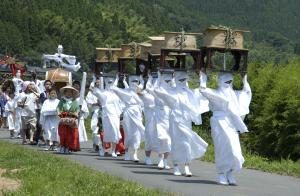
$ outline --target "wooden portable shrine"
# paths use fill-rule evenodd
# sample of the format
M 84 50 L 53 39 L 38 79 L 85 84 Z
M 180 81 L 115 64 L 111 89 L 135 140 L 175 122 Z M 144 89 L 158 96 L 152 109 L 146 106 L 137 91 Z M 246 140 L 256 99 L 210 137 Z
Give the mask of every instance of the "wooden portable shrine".
M 201 33 L 185 33 L 182 29 L 182 32 L 165 32 L 165 45 L 162 49 L 161 47 L 160 66 L 161 68 L 168 67 L 167 65 L 166 67 L 166 58 L 169 56 L 175 57 L 177 61 L 176 60 L 176 64 L 171 68 L 181 69 L 185 69 L 186 67 L 186 56 L 189 55 L 193 57 L 194 63 L 194 68 L 196 67 L 200 67 L 200 49 L 197 48 L 197 36 L 199 36 L 203 34 Z
M 109 48 L 96 48 L 96 58 L 95 63 L 94 72 L 96 75 L 100 75 L 100 72 L 106 72 L 106 70 L 109 65 L 111 69 L 113 65 L 114 66 L 117 66 L 118 64 L 118 60 L 122 55 L 122 49 L 120 48 L 113 48 L 107 47 Z
M 233 29 L 226 27 L 221 26 L 217 27 L 213 26 L 206 29 L 204 33 L 204 45 L 201 49 L 201 57 L 200 66 L 198 69 L 205 70 L 206 68 L 211 69 L 216 69 L 213 64 L 213 57 L 216 52 L 224 53 L 230 52 L 233 56 L 235 62 L 234 63 L 233 67 L 229 70 L 223 66 L 223 69 L 218 71 L 233 71 L 246 72 L 247 68 L 248 54 L 248 49 L 244 49 L 243 43 L 244 39 L 243 34 L 248 31 Z M 241 60 L 242 60 L 244 65 L 240 66 Z

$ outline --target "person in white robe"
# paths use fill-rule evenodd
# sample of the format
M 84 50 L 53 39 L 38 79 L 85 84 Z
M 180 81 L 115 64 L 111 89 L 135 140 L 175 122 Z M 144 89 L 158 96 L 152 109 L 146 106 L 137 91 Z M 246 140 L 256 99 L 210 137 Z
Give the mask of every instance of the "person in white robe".
M 43 135 L 46 142 L 46 145 L 45 150 L 51 150 L 56 151 L 59 140 L 58 129 L 58 127 L 60 119 L 58 116 L 57 108 L 59 101 L 59 99 L 57 99 L 57 93 L 55 89 L 54 88 L 49 91 L 49 98 L 45 100 L 41 107 L 40 124 L 41 124 L 44 131 Z
M 15 137 L 15 110 L 17 106 L 16 107 L 17 102 L 17 98 L 14 93 L 15 92 L 10 92 L 8 95 L 8 99 L 6 104 L 5 107 L 5 111 L 7 118 L 8 130 L 9 128 L 10 133 L 10 137 L 13 138 Z
M 158 166 L 159 169 L 170 169 L 170 167 L 167 162 L 168 156 L 171 151 L 171 139 L 169 129 L 170 109 L 168 105 L 164 103 L 164 100 L 160 98 L 155 94 L 154 89 L 155 88 L 159 87 L 160 88 L 169 89 L 173 88 L 172 81 L 172 75 L 165 73 L 161 76 L 159 71 L 158 73 L 158 77 L 154 84 L 149 83 L 146 87 L 146 91 L 150 93 L 150 94 L 154 96 L 155 106 L 155 116 L 154 114 L 155 122 L 155 128 L 156 138 L 158 141 L 154 143 L 158 143 L 157 151 L 159 155 Z
M 125 89 L 118 88 L 117 86 L 114 86 L 113 89 L 123 103 L 125 103 L 125 108 L 123 112 L 123 125 L 125 136 L 125 155 L 124 160 L 131 160 L 131 155 L 130 157 L 129 149 L 133 149 L 133 155 L 132 157 L 133 161 L 138 162 L 139 160 L 137 155 L 140 144 L 144 140 L 144 136 L 145 128 L 143 124 L 142 111 L 143 103 L 137 94 L 137 88 L 139 84 L 139 76 L 129 76 L 129 86 L 127 83 L 124 76 L 123 82 Z M 117 78 L 118 80 L 118 75 Z
M 85 120 L 88 116 L 89 114 L 88 105 L 87 107 L 87 103 L 84 99 L 81 106 L 80 106 L 79 121 L 78 127 L 79 137 L 79 142 L 84 142 L 88 141 L 88 139 L 85 126 Z M 74 81 L 73 83 L 73 87 L 80 92 L 80 87 L 81 89 L 80 82 L 78 81 Z M 80 96 L 79 95 L 76 99 L 76 100 L 79 104 L 80 100 Z
M 174 175 L 181 175 L 180 165 L 184 165 L 185 176 L 189 177 L 193 176 L 188 165 L 192 162 L 191 161 L 204 155 L 205 152 L 208 145 L 197 133 L 193 132 L 192 127 L 192 121 L 199 125 L 202 123 L 201 118 L 201 113 L 196 109 L 201 107 L 201 103 L 196 100 L 195 97 L 194 92 L 187 87 L 187 81 L 188 77 L 186 71 L 175 71 L 175 83 L 176 87 L 171 89 L 155 88 L 155 92 L 157 96 L 163 100 L 171 109 L 170 120 L 170 133 L 172 146 L 171 153 L 173 161 L 174 169 Z
M 14 76 L 12 80 L 14 84 L 15 90 L 15 94 L 18 100 L 20 98 L 20 94 L 22 90 L 22 85 L 24 81 L 21 78 L 21 73 L 18 69 L 15 78 Z M 21 122 L 21 117 L 22 109 L 18 107 L 16 108 L 15 121 L 15 130 L 16 134 L 20 134 L 22 121 Z
M 105 80 L 105 88 L 104 90 L 103 85 L 100 84 L 100 88 L 94 88 L 93 93 L 98 99 L 100 102 L 102 109 L 102 122 L 104 134 L 103 142 L 107 143 L 111 143 L 111 156 L 113 157 L 117 157 L 116 150 L 116 146 L 119 141 L 122 137 L 120 131 L 120 116 L 122 112 L 122 108 L 121 101 L 114 91 L 112 89 L 113 85 L 117 85 L 118 79 L 115 79 L 111 77 L 106 77 Z M 101 146 L 99 146 L 99 154 L 100 156 L 104 156 L 104 148 Z M 100 80 L 103 81 L 103 77 L 100 77 Z
M 144 84 L 142 76 L 140 76 L 140 79 L 141 83 L 139 86 L 138 94 L 142 100 L 144 105 L 144 111 L 143 109 L 144 114 L 145 126 L 145 156 L 146 154 L 145 160 L 145 164 L 148 165 L 152 165 L 151 154 L 152 151 L 157 152 L 159 151 L 159 141 L 157 137 L 156 125 L 155 118 L 155 97 L 144 89 L 143 91 Z M 151 74 L 148 74 L 148 79 L 146 84 L 146 88 L 151 88 L 153 81 Z
M 237 172 L 241 170 L 244 160 L 241 149 L 239 138 L 239 133 L 249 132 L 243 121 L 245 115 L 249 113 L 249 107 L 252 95 L 250 87 L 247 81 L 247 75 L 244 76 L 243 81 L 243 90 L 233 90 L 232 86 L 233 80 L 233 75 L 229 73 L 219 75 L 218 80 L 218 89 L 211 89 L 206 87 L 207 76 L 202 71 L 200 74 L 200 91 L 209 101 L 210 110 L 214 113 L 210 120 L 212 137 L 215 149 L 215 160 L 219 183 L 224 185 L 231 184 L 231 185 L 236 184 L 236 180 L 234 177 L 233 172 Z
M 93 82 L 91 83 L 89 91 L 86 97 L 86 101 L 88 106 L 92 111 L 91 124 L 91 128 L 93 136 L 93 147 L 96 152 L 101 144 L 102 145 L 101 139 L 100 138 L 98 122 L 99 115 L 100 109 L 100 104 L 97 98 L 93 93 L 93 89 L 96 88 L 100 88 L 100 80 L 99 78 L 94 80 L 96 81 L 93 84 Z
M 18 97 L 19 93 L 21 93 L 22 87 L 23 82 L 24 82 L 21 78 L 21 74 L 20 70 L 17 70 L 16 76 L 14 76 L 12 80 L 15 87 L 15 92 Z

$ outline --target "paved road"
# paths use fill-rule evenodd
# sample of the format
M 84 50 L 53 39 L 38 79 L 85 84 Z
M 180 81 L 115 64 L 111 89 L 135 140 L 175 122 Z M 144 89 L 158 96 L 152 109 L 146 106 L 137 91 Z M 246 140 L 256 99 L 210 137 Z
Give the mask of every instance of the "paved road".
M 91 150 L 91 142 L 87 142 L 81 145 L 82 151 L 74 153 L 70 155 L 58 155 L 87 166 L 96 170 L 114 175 L 143 184 L 147 187 L 159 188 L 166 191 L 178 193 L 183 195 L 224 196 L 296 196 L 300 195 L 300 178 L 296 178 L 292 177 L 273 174 L 247 169 L 243 169 L 242 172 L 236 175 L 238 182 L 238 186 L 223 186 L 216 183 L 216 177 L 214 164 L 198 161 L 194 161 L 191 165 L 191 170 L 193 174 L 193 177 L 189 178 L 182 176 L 172 176 L 172 170 L 158 170 L 155 166 L 149 167 L 143 164 L 143 162 L 138 164 L 128 161 L 123 161 L 121 156 L 117 158 L 105 157 L 100 157 Z M 0 130 L 0 140 L 8 140 L 20 144 L 20 140 L 12 140 L 8 139 L 9 133 L 6 131 Z M 141 151 L 140 155 L 140 159 L 143 160 L 143 154 Z M 38 147 L 33 147 L 39 150 L 42 150 Z M 158 156 L 153 154 L 153 158 Z

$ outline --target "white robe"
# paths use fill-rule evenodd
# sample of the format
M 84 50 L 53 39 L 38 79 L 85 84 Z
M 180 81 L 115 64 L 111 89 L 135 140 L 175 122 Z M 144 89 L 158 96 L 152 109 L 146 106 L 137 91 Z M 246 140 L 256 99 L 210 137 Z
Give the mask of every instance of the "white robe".
M 148 92 L 155 97 L 155 117 L 154 115 L 155 120 L 155 124 L 156 128 L 155 129 L 158 146 L 157 152 L 160 154 L 168 152 L 171 152 L 171 139 L 170 135 L 169 126 L 170 113 L 171 111 L 167 104 L 163 103 L 165 101 L 158 97 L 154 91 L 154 88 L 158 87 L 158 85 L 163 88 L 168 89 L 172 88 L 162 81 L 162 83 L 159 78 L 154 84 L 153 87 L 151 84 L 147 83 L 149 85 L 146 85 L 147 89 Z
M 194 159 L 198 158 L 204 155 L 208 144 L 198 135 L 192 130 L 192 120 L 197 121 L 197 124 L 201 123 L 201 114 L 197 111 L 195 105 L 192 103 L 195 103 L 194 96 L 193 92 L 185 87 L 177 87 L 167 91 L 166 89 L 162 88 L 156 88 L 155 92 L 159 98 L 160 98 L 171 108 L 170 121 L 170 133 L 172 146 L 171 149 L 171 153 L 174 164 L 188 164 Z
M 239 171 L 242 167 L 243 162 L 244 164 L 244 158 L 242 155 L 238 132 L 247 132 L 247 128 L 243 121 L 244 116 L 249 112 L 249 106 L 251 99 L 251 90 L 249 85 L 247 81 L 244 81 L 244 88 L 240 91 L 232 90 L 232 87 L 224 88 L 220 87 L 217 89 L 208 89 L 210 88 L 200 89 L 200 90 L 203 95 L 209 99 L 210 110 L 214 113 L 210 120 L 211 126 L 211 132 L 215 148 L 215 158 L 217 173 L 226 173 L 229 171 Z
M 46 140 L 55 141 L 59 141 L 58 128 L 59 122 L 60 120 L 58 116 L 57 109 L 57 108 L 59 101 L 58 99 L 46 99 L 43 104 L 41 110 L 40 119 L 40 123 L 42 126 L 44 130 L 44 137 Z
M 145 132 L 145 151 L 152 151 L 159 152 L 159 141 L 157 136 L 156 123 L 155 118 L 156 120 L 155 109 L 155 100 L 154 96 L 149 93 L 145 91 L 143 91 L 141 96 L 140 96 L 144 104 Z
M 105 89 L 94 88 L 93 93 L 99 100 L 101 104 L 102 108 L 102 122 L 104 134 L 104 138 L 103 141 L 105 142 L 109 142 L 118 143 L 119 141 L 122 137 L 120 131 L 120 116 L 122 112 L 121 101 L 117 95 L 110 89 Z
M 24 81 L 23 80 L 16 77 L 15 76 L 12 80 L 15 88 L 15 92 L 17 96 L 18 96 L 22 88 L 22 84 Z
M 15 130 L 15 112 L 17 101 L 17 99 L 16 98 L 12 99 L 9 98 L 5 106 L 5 111 L 7 118 L 7 122 L 9 130 Z
M 92 110 L 91 127 L 91 131 L 92 129 L 93 134 L 98 134 L 98 128 L 99 130 L 98 123 L 98 117 L 100 106 L 96 106 L 92 104 L 97 104 L 98 102 L 98 100 L 96 96 L 90 91 L 89 91 L 86 97 L 86 101 L 88 105 Z
M 144 136 L 145 128 L 143 124 L 142 113 L 142 107 L 143 103 L 134 90 L 130 88 L 125 89 L 121 89 L 117 87 L 113 87 L 112 89 L 125 104 L 126 105 L 123 114 L 123 126 L 125 134 L 125 147 L 128 148 L 138 149 L 140 145 L 141 142 L 144 141 Z
M 88 141 L 88 139 L 85 127 L 85 122 L 84 122 L 87 117 L 88 117 L 89 113 L 89 112 L 86 101 L 84 100 L 83 100 L 81 108 L 79 122 L 78 126 L 79 138 L 79 142 L 84 142 Z M 79 97 L 75 100 L 79 103 L 80 97 Z

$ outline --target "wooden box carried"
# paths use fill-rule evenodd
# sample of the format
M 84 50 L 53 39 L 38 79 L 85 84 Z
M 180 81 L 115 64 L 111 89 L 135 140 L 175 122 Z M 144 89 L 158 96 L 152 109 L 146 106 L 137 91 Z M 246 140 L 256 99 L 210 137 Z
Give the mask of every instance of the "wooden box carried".
M 121 46 L 122 52 L 122 56 L 120 57 L 125 58 L 138 58 L 140 55 L 140 47 L 141 49 L 140 45 L 134 42 L 127 44 L 122 44 Z
M 164 32 L 165 36 L 165 44 L 164 48 L 170 49 L 174 49 L 189 50 L 197 49 L 197 36 L 202 35 L 202 33 L 194 33 L 176 32 Z
M 203 41 L 204 47 L 218 48 L 235 49 L 244 49 L 244 44 L 243 46 L 244 39 L 243 34 L 246 32 L 250 32 L 248 31 L 235 29 L 231 29 L 223 26 L 215 27 L 214 26 L 206 29 L 204 33 L 204 39 Z
M 122 56 L 122 49 L 120 48 L 96 48 L 97 57 L 96 58 L 96 62 L 103 63 L 116 63 L 118 62 L 118 58 Z

